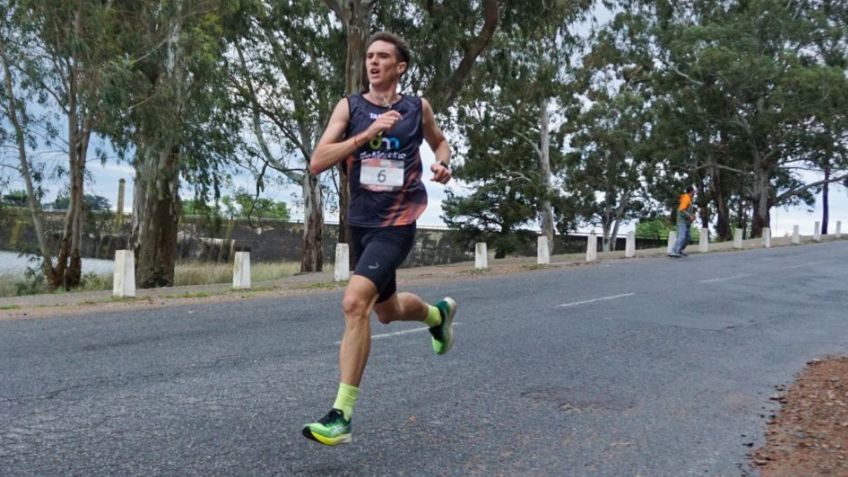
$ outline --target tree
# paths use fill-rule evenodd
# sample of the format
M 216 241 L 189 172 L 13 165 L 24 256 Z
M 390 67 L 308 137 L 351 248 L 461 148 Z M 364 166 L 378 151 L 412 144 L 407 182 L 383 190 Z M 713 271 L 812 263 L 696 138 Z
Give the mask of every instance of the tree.
M 703 1 L 677 3 L 636 1 L 620 1 L 623 11 L 612 24 L 635 41 L 623 59 L 633 58 L 637 64 L 652 72 L 657 107 L 665 110 L 658 118 L 662 122 L 683 120 L 676 126 L 658 124 L 655 129 L 678 132 L 677 139 L 667 135 L 659 136 L 658 140 L 680 145 L 678 160 L 669 162 L 670 181 L 680 181 L 683 174 L 705 192 L 710 191 L 718 213 L 719 236 L 729 233 L 729 216 L 735 207 L 739 227 L 745 228 L 750 215 L 751 236 L 759 236 L 768 223 L 771 207 L 807 201 L 812 191 L 826 183 L 844 179 L 839 174 L 826 180 L 805 183 L 796 171 L 810 167 L 811 161 L 795 147 L 827 121 L 828 107 L 823 103 L 840 104 L 845 81 L 844 71 L 834 71 L 804 57 L 812 47 L 811 39 L 823 33 L 808 18 L 819 2 L 781 2 L 772 0 L 719 3 Z M 820 95 L 821 91 L 840 91 L 834 95 Z
M 582 17 L 588 4 L 569 2 L 551 2 L 529 14 L 506 9 L 504 27 L 497 32 L 491 46 L 472 75 L 459 101 L 458 129 L 466 139 L 467 153 L 463 156 L 464 165 L 455 175 L 458 179 L 471 182 L 477 190 L 468 197 L 451 196 L 452 207 L 446 209 L 446 218 L 453 221 L 460 220 L 458 214 L 470 217 L 490 217 L 485 220 L 467 221 L 465 227 L 479 226 L 488 231 L 496 225 L 502 238 L 514 234 L 516 227 L 538 221 L 550 247 L 554 244 L 555 223 L 562 223 L 562 232 L 573 225 L 570 203 L 558 194 L 555 173 L 562 163 L 560 151 L 563 135 L 556 129 L 562 118 L 551 113 L 560 109 L 559 100 L 572 72 L 569 63 L 578 41 L 569 33 L 572 25 Z M 474 209 L 492 206 L 493 200 L 515 208 L 499 207 L 489 211 Z M 522 200 L 528 207 L 515 207 L 514 200 Z M 506 239 L 500 238 L 501 243 L 510 243 Z
M 89 99 L 97 94 L 102 63 L 102 50 L 98 46 L 101 40 L 99 24 L 111 13 L 110 3 L 91 0 L 53 4 L 31 0 L 20 0 L 2 8 L 4 20 L 0 49 L 6 86 L 6 112 L 15 130 L 21 172 L 32 200 L 30 204 L 42 255 L 42 268 L 50 286 L 70 288 L 80 285 L 83 200 L 83 184 L 90 137 L 97 121 L 96 110 Z M 34 98 L 43 106 L 59 109 L 68 132 L 61 141 L 67 147 L 70 200 L 54 267 L 48 247 L 39 204 L 34 203 L 32 166 L 26 150 L 29 118 L 24 104 L 16 95 L 16 77 L 20 86 L 31 91 L 29 98 Z M 58 126 L 51 121 L 46 124 L 48 144 L 59 137 Z
M 625 82 L 624 91 L 612 96 L 599 91 L 591 95 L 595 102 L 583 111 L 581 106 L 569 116 L 565 128 L 570 135 L 571 152 L 567 152 L 564 183 L 566 188 L 578 204 L 579 215 L 591 223 L 600 223 L 602 230 L 604 252 L 613 249 L 622 222 L 640 216 L 643 212 L 641 198 L 646 195 L 646 188 L 655 166 L 653 158 L 654 153 L 649 144 L 650 119 L 645 108 L 645 98 L 640 94 L 628 91 Z
M 304 207 L 304 227 L 300 272 L 321 271 L 323 266 L 324 189 L 317 176 L 309 173 L 309 162 L 326 120 L 342 89 L 342 78 L 334 73 L 343 59 L 339 53 L 343 50 L 344 38 L 335 27 L 331 12 L 321 8 L 318 2 L 292 2 L 277 1 L 265 4 L 256 11 L 251 19 L 249 34 L 234 44 L 236 54 L 232 62 L 232 86 L 236 94 L 236 103 L 250 119 L 247 127 L 256 139 L 256 147 L 249 147 L 249 155 L 258 159 L 259 165 L 251 167 L 257 177 L 258 193 L 264 186 L 266 171 L 270 168 L 300 186 Z
M 108 77 L 110 89 L 104 93 L 111 126 L 108 134 L 124 155 L 133 154 L 132 163 L 136 171 L 134 190 L 132 236 L 137 262 L 137 283 L 142 287 L 169 286 L 173 284 L 178 222 L 181 209 L 179 196 L 180 176 L 188 177 L 203 198 L 212 189 L 217 199 L 221 170 L 238 143 L 238 122 L 228 107 L 226 69 L 221 67 L 226 42 L 243 26 L 239 23 L 250 3 L 194 0 L 145 0 L 124 4 L 112 18 L 119 57 L 112 62 Z

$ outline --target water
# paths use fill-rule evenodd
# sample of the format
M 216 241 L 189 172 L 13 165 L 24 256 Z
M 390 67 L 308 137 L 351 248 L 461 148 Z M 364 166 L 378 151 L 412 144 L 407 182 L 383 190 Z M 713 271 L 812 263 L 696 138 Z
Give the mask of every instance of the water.
M 13 276 L 23 276 L 28 266 L 34 268 L 38 267 L 39 262 L 31 261 L 32 256 L 27 255 L 21 256 L 16 252 L 0 251 L 0 275 Z M 98 274 L 112 274 L 114 271 L 114 261 L 100 259 L 82 258 L 82 273 L 84 274 L 92 272 Z

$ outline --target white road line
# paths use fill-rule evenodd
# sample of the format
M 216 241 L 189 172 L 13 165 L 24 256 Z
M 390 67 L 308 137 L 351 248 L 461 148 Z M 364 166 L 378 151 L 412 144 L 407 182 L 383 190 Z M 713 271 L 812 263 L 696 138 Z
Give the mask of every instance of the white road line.
M 793 269 L 805 267 L 815 266 L 823 263 L 827 263 L 824 261 L 814 261 L 816 262 L 811 262 L 800 264 L 788 266 L 784 267 L 784 269 Z
M 728 277 L 716 278 L 704 280 L 699 281 L 698 283 L 706 284 L 707 283 L 714 283 L 733 280 L 746 277 L 750 276 L 747 274 L 740 274 L 738 275 L 730 276 Z
M 569 307 L 598 302 L 602 301 L 611 300 L 627 297 L 636 295 L 634 293 L 627 293 L 623 294 L 603 297 L 587 300 L 568 303 L 558 305 L 558 307 Z
M 422 327 L 400 331 L 388 333 L 373 335 L 371 337 L 372 340 L 385 338 L 402 335 L 419 332 L 426 331 L 430 328 L 427 327 Z M 454 326 L 457 326 L 461 324 L 460 322 L 453 322 Z M 341 340 L 334 343 L 337 345 L 341 345 Z

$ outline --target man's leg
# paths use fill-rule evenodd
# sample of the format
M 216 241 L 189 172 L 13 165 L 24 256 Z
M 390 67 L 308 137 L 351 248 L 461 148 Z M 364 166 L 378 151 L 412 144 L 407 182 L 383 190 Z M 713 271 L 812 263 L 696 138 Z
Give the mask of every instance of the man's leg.
M 425 321 L 430 313 L 430 306 L 419 297 L 411 293 L 405 292 L 393 294 L 390 298 L 383 302 L 375 304 L 374 309 L 380 322 L 384 324 L 388 324 L 394 321 Z
M 688 220 L 685 224 L 685 229 L 684 227 L 685 232 L 684 235 L 685 237 L 682 243 L 680 249 L 680 253 L 685 256 L 684 250 L 688 245 L 691 240 L 691 231 L 690 233 L 691 228 L 689 223 Z
M 687 239 L 686 234 L 687 229 L 686 222 L 687 221 L 678 219 L 677 226 L 677 240 L 673 248 L 673 254 L 679 255 L 682 251 Z
M 341 376 L 341 382 L 358 387 L 364 372 L 370 350 L 370 344 L 371 338 L 369 316 L 371 311 L 378 296 L 377 289 L 372 281 L 360 275 L 352 275 L 346 288 L 342 304 L 345 322 L 345 330 L 340 348 L 339 361 Z
M 457 306 L 454 299 L 447 297 L 433 305 L 429 305 L 416 295 L 405 292 L 394 294 L 384 301 L 376 304 L 374 309 L 380 322 L 386 324 L 396 321 L 419 321 L 428 325 L 432 338 L 432 348 L 437 355 L 442 355 L 448 352 L 452 346 L 454 338 L 453 331 L 453 321 Z
M 326 445 L 335 445 L 351 442 L 351 419 L 353 410 L 359 391 L 359 386 L 368 358 L 371 340 L 369 319 L 371 311 L 378 296 L 377 289 L 371 280 L 360 275 L 353 275 L 348 283 L 342 303 L 345 322 L 345 330 L 339 352 L 339 363 L 341 378 L 336 399 L 330 412 L 317 422 L 307 424 L 303 429 L 303 436 Z

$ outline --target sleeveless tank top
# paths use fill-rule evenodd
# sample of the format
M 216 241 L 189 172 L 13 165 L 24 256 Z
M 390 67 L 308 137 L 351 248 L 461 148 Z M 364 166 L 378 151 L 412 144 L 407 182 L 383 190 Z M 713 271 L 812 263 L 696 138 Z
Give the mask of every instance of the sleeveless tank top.
M 423 139 L 422 116 L 422 103 L 420 98 L 403 95 L 399 101 L 388 107 L 374 104 L 365 99 L 362 94 L 355 94 L 348 97 L 350 117 L 345 136 L 350 137 L 367 129 L 379 115 L 392 109 L 398 111 L 402 117 L 391 130 L 385 132 L 363 145 L 347 158 L 346 165 L 350 189 L 348 214 L 350 225 L 369 228 L 410 225 L 414 223 L 426 209 L 427 201 L 426 188 L 422 181 L 423 168 L 419 150 Z

